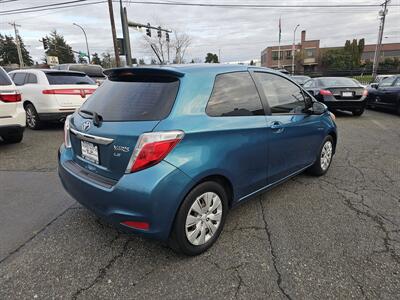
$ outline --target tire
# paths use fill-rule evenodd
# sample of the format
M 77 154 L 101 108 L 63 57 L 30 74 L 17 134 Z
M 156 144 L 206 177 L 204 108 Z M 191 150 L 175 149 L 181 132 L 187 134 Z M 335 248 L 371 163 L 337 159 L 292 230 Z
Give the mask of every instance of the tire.
M 192 256 L 198 255 L 209 249 L 215 242 L 218 238 L 223 228 L 228 211 L 228 202 L 226 190 L 219 183 L 212 181 L 208 181 L 199 184 L 187 195 L 177 213 L 169 241 L 169 246 L 177 252 Z
M 3 135 L 3 140 L 7 143 L 18 143 L 22 141 L 23 137 L 23 132 L 19 133 L 13 134 L 11 134 L 4 136 Z
M 25 107 L 26 115 L 26 125 L 31 129 L 36 130 L 40 129 L 42 124 L 35 108 L 32 104 L 28 103 Z
M 328 135 L 324 140 L 320 149 L 318 153 L 317 159 L 315 162 L 307 171 L 310 175 L 317 176 L 321 176 L 325 174 L 328 170 L 332 161 L 334 148 L 334 142 L 332 136 Z M 330 143 L 330 154 L 327 162 L 324 160 L 324 156 L 326 159 L 328 153 L 325 151 L 328 151 L 327 147 L 329 148 L 328 144 Z M 325 153 L 323 156 L 323 152 Z
M 397 114 L 400 115 L 400 102 L 399 100 L 397 107 Z
M 364 109 L 357 109 L 352 111 L 353 116 L 360 116 L 364 113 Z

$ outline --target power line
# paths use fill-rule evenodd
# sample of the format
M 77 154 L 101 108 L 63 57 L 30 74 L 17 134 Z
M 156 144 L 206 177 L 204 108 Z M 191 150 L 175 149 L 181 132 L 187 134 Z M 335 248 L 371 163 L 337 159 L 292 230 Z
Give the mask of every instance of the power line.
M 304 4 L 289 5 L 281 4 L 236 4 L 200 3 L 177 2 L 171 1 L 167 2 L 157 1 L 141 1 L 125 0 L 122 2 L 149 5 L 181 6 L 206 7 L 233 8 L 372 8 L 379 7 L 379 4 L 328 4 L 324 5 Z M 59 9 L 70 7 L 78 7 L 80 6 L 98 4 L 108 2 L 105 0 L 101 1 L 87 2 L 88 0 L 74 0 L 60 3 L 56 3 L 45 5 L 21 8 L 1 12 L 0 15 L 7 15 L 25 13 Z M 400 6 L 399 4 L 393 4 L 389 6 Z M 117 0 L 113 0 L 113 2 L 118 2 Z M 85 2 L 87 3 L 79 3 L 81 2 Z

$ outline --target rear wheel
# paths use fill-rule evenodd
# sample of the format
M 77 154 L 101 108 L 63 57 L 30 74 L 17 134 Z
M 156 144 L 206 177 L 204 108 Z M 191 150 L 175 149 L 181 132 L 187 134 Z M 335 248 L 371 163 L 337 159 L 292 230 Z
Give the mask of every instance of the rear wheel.
M 223 187 L 215 182 L 209 181 L 200 184 L 193 189 L 185 198 L 177 214 L 174 224 L 170 239 L 170 245 L 174 250 L 191 256 L 200 254 L 210 248 L 218 238 L 223 228 L 228 210 L 228 202 L 227 195 Z
M 41 125 L 41 122 L 36 110 L 34 106 L 30 103 L 25 106 L 26 116 L 26 123 L 28 127 L 35 130 L 40 129 Z
M 18 143 L 22 141 L 23 137 L 23 132 L 19 133 L 11 134 L 3 136 L 3 140 L 7 143 Z
M 355 109 L 357 110 L 353 110 L 352 113 L 354 116 L 360 116 L 364 113 L 364 109 Z
M 313 165 L 307 170 L 309 174 L 316 176 L 320 176 L 325 174 L 328 170 L 330 166 L 332 160 L 334 147 L 333 140 L 332 136 L 328 135 L 325 139 L 319 152 L 317 159 Z

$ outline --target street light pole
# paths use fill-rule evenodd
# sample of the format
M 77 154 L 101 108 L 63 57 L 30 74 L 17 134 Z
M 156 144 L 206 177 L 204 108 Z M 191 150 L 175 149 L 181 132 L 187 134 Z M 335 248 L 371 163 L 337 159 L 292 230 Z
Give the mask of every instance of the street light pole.
M 90 55 L 88 43 L 87 36 L 85 31 L 83 27 L 75 23 L 72 24 L 80 28 L 83 32 L 85 37 L 87 52 L 88 60 L 89 65 L 90 63 Z
M 292 76 L 294 75 L 295 63 L 295 36 L 297 29 L 300 25 L 301 24 L 297 24 L 294 30 L 293 40 L 292 49 Z

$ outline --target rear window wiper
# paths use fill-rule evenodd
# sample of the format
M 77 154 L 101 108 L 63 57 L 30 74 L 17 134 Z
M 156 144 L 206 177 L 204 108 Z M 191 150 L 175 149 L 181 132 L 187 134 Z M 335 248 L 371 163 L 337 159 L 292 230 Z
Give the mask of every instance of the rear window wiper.
M 79 112 L 83 113 L 92 117 L 93 123 L 96 127 L 99 127 L 102 120 L 103 119 L 101 115 L 94 111 L 84 110 L 80 109 Z

